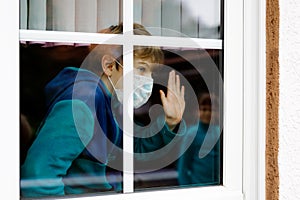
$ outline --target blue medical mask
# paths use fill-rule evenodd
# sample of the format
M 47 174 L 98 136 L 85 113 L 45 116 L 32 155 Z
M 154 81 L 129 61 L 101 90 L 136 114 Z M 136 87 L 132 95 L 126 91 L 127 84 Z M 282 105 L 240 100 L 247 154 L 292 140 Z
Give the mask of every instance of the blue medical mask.
M 149 99 L 152 93 L 153 85 L 153 79 L 150 77 L 143 76 L 134 74 L 133 81 L 134 81 L 133 88 L 134 92 L 133 93 L 133 105 L 135 109 L 139 108 L 146 103 Z M 123 91 L 124 90 L 115 88 L 115 87 L 110 78 L 109 76 L 108 78 L 116 94 L 118 100 L 121 104 L 123 101 Z M 123 69 L 122 65 L 118 62 L 118 63 Z
M 149 99 L 152 93 L 153 85 L 153 79 L 150 77 L 142 76 L 138 75 L 134 75 L 134 94 L 133 98 L 134 102 L 133 101 L 134 107 L 134 108 L 138 108 L 145 104 Z

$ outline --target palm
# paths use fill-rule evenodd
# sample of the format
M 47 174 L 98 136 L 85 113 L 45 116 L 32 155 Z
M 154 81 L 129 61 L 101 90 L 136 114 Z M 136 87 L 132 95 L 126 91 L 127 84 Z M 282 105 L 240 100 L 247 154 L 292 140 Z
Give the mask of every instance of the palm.
M 184 86 L 180 86 L 180 79 L 178 75 L 175 75 L 175 71 L 171 71 L 169 74 L 168 84 L 167 95 L 162 91 L 160 91 L 161 98 L 163 106 L 164 111 L 166 116 L 166 122 L 171 129 L 173 128 L 181 121 L 185 107 L 184 92 Z

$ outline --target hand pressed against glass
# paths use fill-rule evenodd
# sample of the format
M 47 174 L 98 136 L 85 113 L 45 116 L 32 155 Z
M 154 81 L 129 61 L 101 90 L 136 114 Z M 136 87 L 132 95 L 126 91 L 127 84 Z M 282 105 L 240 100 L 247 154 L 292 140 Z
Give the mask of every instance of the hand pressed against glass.
M 166 122 L 171 130 L 175 128 L 175 127 L 182 119 L 183 114 L 185 107 L 184 93 L 185 89 L 184 86 L 180 86 L 180 80 L 179 75 L 176 75 L 174 70 L 172 70 L 169 74 L 167 94 L 166 94 L 161 90 L 160 89 L 160 94 L 163 106 L 164 111 L 166 116 Z

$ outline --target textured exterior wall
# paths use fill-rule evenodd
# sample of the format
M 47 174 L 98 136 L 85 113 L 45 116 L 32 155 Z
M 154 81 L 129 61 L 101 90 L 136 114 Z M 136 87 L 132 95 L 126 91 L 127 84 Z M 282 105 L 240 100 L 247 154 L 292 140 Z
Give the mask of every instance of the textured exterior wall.
M 279 177 L 278 158 L 279 136 L 279 126 L 278 128 L 279 120 L 279 63 L 279 21 L 279 0 L 267 0 L 266 3 L 266 70 L 266 200 L 279 200 Z
M 300 0 L 280 0 L 280 43 L 279 47 L 280 77 L 280 86 L 279 129 L 279 176 L 280 178 L 279 193 L 280 200 L 300 200 Z

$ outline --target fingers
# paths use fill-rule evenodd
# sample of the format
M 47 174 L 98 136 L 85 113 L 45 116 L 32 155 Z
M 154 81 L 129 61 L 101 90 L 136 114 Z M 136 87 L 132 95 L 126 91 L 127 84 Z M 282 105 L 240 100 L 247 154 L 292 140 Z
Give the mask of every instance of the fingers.
M 180 79 L 179 75 L 176 75 L 174 70 L 173 70 L 169 73 L 168 86 L 168 91 L 169 89 L 172 93 L 179 94 L 180 94 Z
M 184 100 L 185 87 L 183 86 L 181 86 L 181 91 L 180 92 L 182 100 L 183 98 Z
M 160 95 L 162 103 L 163 107 L 164 106 L 166 101 L 166 97 L 163 91 L 161 89 L 160 91 Z
M 169 126 L 172 125 L 176 124 L 181 121 L 185 107 L 185 99 L 184 101 L 185 87 L 181 86 L 180 77 L 179 75 L 176 75 L 174 70 L 172 70 L 169 74 L 167 90 L 166 94 L 161 90 L 160 89 L 160 94 L 163 108 L 165 112 L 166 117 L 166 121 Z
M 170 92 L 183 98 L 184 96 L 184 86 L 181 86 L 180 79 L 179 75 L 176 75 L 174 70 L 173 70 L 169 73 L 168 86 L 168 93 Z
M 176 85 L 175 87 L 175 81 L 176 83 L 175 78 L 175 72 L 173 69 L 169 74 L 168 84 L 167 88 L 168 86 L 168 90 L 172 91 L 174 94 L 175 89 Z
M 176 75 L 176 83 L 175 81 L 176 89 L 176 93 L 179 94 L 180 94 L 180 80 L 179 75 Z

